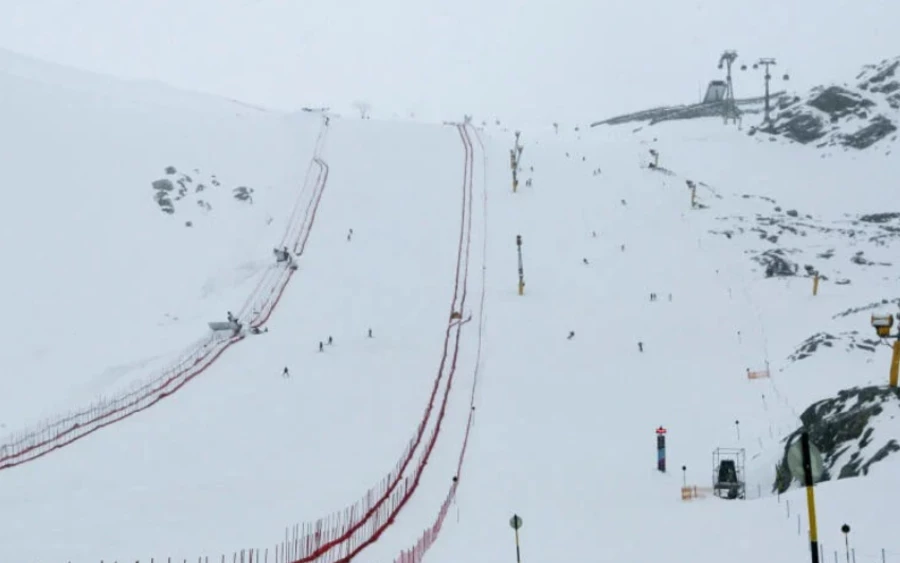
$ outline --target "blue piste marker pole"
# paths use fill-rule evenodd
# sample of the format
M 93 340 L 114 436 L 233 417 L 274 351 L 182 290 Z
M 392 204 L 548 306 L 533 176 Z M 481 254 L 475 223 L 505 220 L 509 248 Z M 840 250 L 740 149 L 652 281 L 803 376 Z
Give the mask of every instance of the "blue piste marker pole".
M 660 472 L 665 472 L 666 470 L 665 443 L 666 429 L 661 426 L 656 430 L 657 438 L 658 461 L 657 468 Z

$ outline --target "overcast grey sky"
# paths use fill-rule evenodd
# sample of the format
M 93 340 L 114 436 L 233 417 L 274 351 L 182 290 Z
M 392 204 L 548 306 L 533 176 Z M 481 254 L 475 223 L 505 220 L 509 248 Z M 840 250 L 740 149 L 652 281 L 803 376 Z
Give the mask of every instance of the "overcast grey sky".
M 456 118 L 464 112 L 530 122 L 585 122 L 656 104 L 694 101 L 700 84 L 717 77 L 716 61 L 724 49 L 737 49 L 744 63 L 769 55 L 780 60 L 776 76 L 790 71 L 793 88 L 804 88 L 827 79 L 849 79 L 860 65 L 900 54 L 900 1 L 894 0 L 554 0 L 320 0 L 1 0 L 0 47 L 73 66 L 120 76 L 156 79 L 182 87 L 214 93 L 273 108 L 296 109 L 305 105 L 329 105 L 344 111 L 357 99 L 371 103 L 374 115 L 415 112 L 424 119 Z M 737 95 L 761 93 L 762 74 L 741 73 L 736 83 Z

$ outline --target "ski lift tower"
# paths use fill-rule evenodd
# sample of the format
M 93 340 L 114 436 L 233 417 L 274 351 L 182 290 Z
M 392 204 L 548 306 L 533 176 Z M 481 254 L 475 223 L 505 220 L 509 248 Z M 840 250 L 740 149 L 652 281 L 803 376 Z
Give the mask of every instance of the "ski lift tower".
M 765 111 L 764 124 L 768 124 L 771 120 L 770 115 L 771 110 L 770 95 L 770 83 L 772 76 L 770 73 L 770 67 L 778 64 L 774 58 L 762 58 L 751 66 L 755 70 L 763 66 L 765 72 L 764 76 L 765 96 Z M 788 73 L 782 75 L 782 81 L 789 81 L 790 77 Z M 741 65 L 741 70 L 743 71 L 747 70 L 747 65 Z
M 771 77 L 769 70 L 770 66 L 776 65 L 776 60 L 773 58 L 761 58 L 758 62 L 753 65 L 755 69 L 762 65 L 765 70 L 764 80 L 765 82 L 765 114 L 764 123 L 770 123 L 770 95 L 769 84 Z
M 746 499 L 745 490 L 746 486 L 745 477 L 745 450 L 732 448 L 717 448 L 713 453 L 713 491 L 716 496 L 726 499 Z
M 725 50 L 721 56 L 718 65 L 718 69 L 727 68 L 726 81 L 726 87 L 725 98 L 723 101 L 723 117 L 726 125 L 730 117 L 736 124 L 738 117 L 738 110 L 735 101 L 732 77 L 732 66 L 738 55 L 736 51 L 732 50 Z

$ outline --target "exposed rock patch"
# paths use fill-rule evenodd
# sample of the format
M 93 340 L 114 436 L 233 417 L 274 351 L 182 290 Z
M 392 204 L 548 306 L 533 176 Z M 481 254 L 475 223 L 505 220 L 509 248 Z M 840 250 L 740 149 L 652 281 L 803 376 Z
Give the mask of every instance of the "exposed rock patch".
M 878 423 L 881 418 L 888 417 L 892 418 L 900 413 L 900 390 L 883 386 L 870 386 L 839 391 L 836 397 L 818 401 L 806 409 L 800 416 L 803 427 L 798 429 L 785 439 L 785 453 L 779 465 L 773 489 L 782 493 L 789 489 L 792 483 L 800 485 L 791 476 L 787 467 L 787 450 L 805 428 L 809 432 L 810 440 L 822 454 L 825 473 L 821 480 L 839 479 L 868 474 L 871 466 L 900 450 L 900 444 L 894 437 L 878 432 Z

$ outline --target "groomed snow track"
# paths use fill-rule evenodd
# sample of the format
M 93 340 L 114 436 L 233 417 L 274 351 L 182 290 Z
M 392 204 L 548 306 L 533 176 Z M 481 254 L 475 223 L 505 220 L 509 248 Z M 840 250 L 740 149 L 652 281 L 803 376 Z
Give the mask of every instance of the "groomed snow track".
M 102 398 L 83 409 L 64 415 L 40 425 L 8 436 L 0 446 L 0 470 L 9 469 L 40 458 L 69 445 L 99 430 L 147 409 L 173 394 L 212 365 L 231 347 L 245 338 L 243 334 L 232 336 L 223 336 L 214 333 L 185 350 L 179 359 L 157 376 L 132 389 L 111 398 Z M 295 254 L 302 255 L 310 235 L 318 207 L 328 180 L 329 166 L 319 157 L 326 141 L 328 125 L 324 117 L 316 142 L 314 153 L 287 228 L 279 247 L 289 247 Z M 243 325 L 258 328 L 267 322 L 296 271 L 284 264 L 271 264 L 237 316 Z M 310 182 L 314 168 L 317 172 L 314 182 Z

